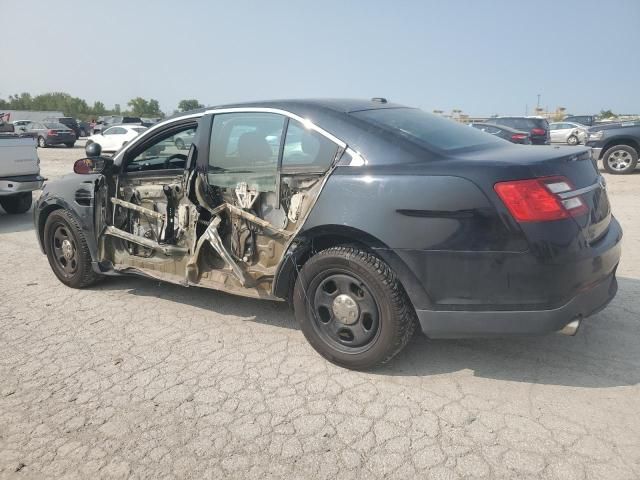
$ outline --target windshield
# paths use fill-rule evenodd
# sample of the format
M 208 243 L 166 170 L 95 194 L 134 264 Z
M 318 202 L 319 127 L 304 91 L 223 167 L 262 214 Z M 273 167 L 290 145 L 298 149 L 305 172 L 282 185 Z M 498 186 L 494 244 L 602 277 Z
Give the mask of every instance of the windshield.
M 361 111 L 352 113 L 354 116 L 381 127 L 396 132 L 405 137 L 429 148 L 433 148 L 444 151 L 449 151 L 467 148 L 475 148 L 489 145 L 502 144 L 503 141 L 489 134 L 456 122 L 417 109 L 405 108 L 390 108 Z
M 143 132 L 147 129 L 143 127 L 134 127 L 136 128 L 131 128 L 131 130 L 136 131 L 134 132 L 141 133 Z

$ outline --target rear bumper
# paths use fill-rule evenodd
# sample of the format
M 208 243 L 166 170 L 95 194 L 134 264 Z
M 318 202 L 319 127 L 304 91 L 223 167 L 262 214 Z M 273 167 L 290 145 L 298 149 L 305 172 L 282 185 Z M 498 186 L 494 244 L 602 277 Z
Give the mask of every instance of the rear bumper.
M 442 264 L 434 276 L 445 281 L 448 293 L 455 287 L 462 286 L 457 299 L 439 302 L 431 288 L 432 305 L 421 306 L 414 304 L 423 332 L 431 338 L 454 338 L 519 334 L 542 334 L 558 331 L 576 318 L 585 318 L 603 308 L 613 299 L 618 288 L 615 274 L 621 255 L 622 230 L 616 219 L 612 217 L 607 233 L 580 256 L 571 255 L 558 262 L 546 261 L 539 264 L 530 254 L 516 260 L 500 259 L 498 263 L 488 254 L 474 256 L 474 262 L 465 269 L 471 258 L 462 256 L 461 263 L 453 264 L 450 273 Z
M 614 271 L 603 281 L 582 292 L 564 305 L 558 308 L 547 310 L 513 311 L 440 311 L 418 310 L 417 314 L 423 332 L 431 338 L 454 338 L 494 336 L 544 334 L 561 330 L 574 319 L 583 319 L 603 309 L 614 298 L 618 287 Z
M 44 178 L 38 175 L 34 175 L 30 176 L 23 176 L 0 178 L 0 196 L 5 196 L 33 191 L 41 189 L 44 181 Z
M 59 135 L 57 136 L 49 136 L 45 139 L 45 143 L 48 145 L 57 145 L 61 144 L 72 143 L 76 141 L 76 137 L 74 136 Z

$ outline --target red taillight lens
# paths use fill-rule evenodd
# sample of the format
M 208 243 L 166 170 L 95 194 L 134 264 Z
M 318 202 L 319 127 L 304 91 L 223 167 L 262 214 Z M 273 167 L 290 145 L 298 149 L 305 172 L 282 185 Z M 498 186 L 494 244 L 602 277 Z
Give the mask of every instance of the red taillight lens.
M 57 132 L 54 130 L 50 130 L 52 129 L 48 130 L 48 135 L 57 135 Z
M 525 134 L 513 134 L 511 138 L 515 141 L 516 140 L 523 140 L 528 136 Z
M 494 185 L 494 189 L 516 221 L 521 222 L 538 222 L 558 220 L 581 215 L 587 212 L 587 208 L 581 197 L 576 196 L 563 200 L 558 194 L 572 191 L 573 187 L 565 177 L 548 177 L 542 178 L 504 182 L 500 182 Z
M 546 135 L 546 130 L 544 129 L 538 128 L 534 128 L 531 130 L 531 134 L 536 135 Z

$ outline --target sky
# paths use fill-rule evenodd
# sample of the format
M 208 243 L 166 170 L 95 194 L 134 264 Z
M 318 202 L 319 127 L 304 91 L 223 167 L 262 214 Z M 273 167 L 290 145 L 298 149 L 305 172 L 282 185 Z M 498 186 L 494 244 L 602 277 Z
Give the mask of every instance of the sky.
M 101 100 L 110 108 L 117 102 L 124 108 L 131 97 L 156 98 L 165 112 L 172 112 L 182 98 L 195 98 L 205 105 L 268 99 L 317 97 L 379 97 L 431 111 L 459 109 L 472 116 L 532 113 L 540 96 L 540 106 L 553 110 L 560 105 L 572 114 L 592 114 L 608 108 L 617 113 L 640 113 L 640 0 L 484 0 L 414 1 L 392 0 L 225 0 L 115 0 L 91 2 L 64 0 L 0 0 L 0 28 L 3 40 L 0 49 L 0 99 L 19 92 L 42 93 L 59 90 L 90 101 Z

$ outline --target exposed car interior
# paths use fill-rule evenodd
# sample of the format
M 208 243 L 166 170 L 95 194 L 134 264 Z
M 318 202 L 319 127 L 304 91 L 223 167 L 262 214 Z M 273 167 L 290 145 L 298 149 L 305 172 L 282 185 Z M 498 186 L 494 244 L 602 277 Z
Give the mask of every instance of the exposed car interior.
M 106 233 L 100 240 L 102 261 L 111 262 L 116 270 L 130 270 L 177 283 L 198 285 L 254 297 L 270 298 L 273 278 L 290 240 L 315 202 L 326 174 L 341 150 L 337 144 L 294 120 L 273 113 L 226 113 L 217 115 L 212 120 L 206 173 L 186 168 L 201 154 L 194 145 L 185 145 L 189 154 L 176 147 L 176 139 L 197 141 L 197 125 L 192 123 L 168 130 L 134 148 L 125 160 L 123 170 L 110 188 L 116 194 L 103 201 Z

